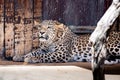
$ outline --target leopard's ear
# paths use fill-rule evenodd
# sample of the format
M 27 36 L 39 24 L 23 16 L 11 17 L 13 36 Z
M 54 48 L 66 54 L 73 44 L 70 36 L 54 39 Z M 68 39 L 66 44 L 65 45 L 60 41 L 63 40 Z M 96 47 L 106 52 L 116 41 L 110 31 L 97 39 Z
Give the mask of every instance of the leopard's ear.
M 39 24 L 36 25 L 35 26 L 34 24 L 33 29 L 37 30 L 41 30 L 41 25 Z
M 34 20 L 34 25 L 36 25 L 41 24 L 39 22 L 35 21 Z
M 56 26 L 59 28 L 62 29 L 64 28 L 64 25 L 62 24 L 60 24 Z
M 39 24 L 35 26 L 37 29 L 37 30 L 41 30 L 41 25 Z
M 40 23 L 36 21 L 34 21 L 34 26 L 32 27 L 38 30 L 41 28 L 41 23 Z
M 59 30 L 60 30 L 64 31 L 65 29 L 65 25 L 63 24 L 58 24 L 60 25 L 56 25 L 56 29 Z

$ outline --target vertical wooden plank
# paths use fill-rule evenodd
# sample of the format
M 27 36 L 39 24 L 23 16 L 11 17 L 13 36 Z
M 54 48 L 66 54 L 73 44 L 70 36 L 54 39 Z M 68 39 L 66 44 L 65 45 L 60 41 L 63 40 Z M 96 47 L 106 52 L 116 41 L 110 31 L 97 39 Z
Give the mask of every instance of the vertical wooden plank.
M 71 25 L 84 26 L 94 26 L 98 23 L 97 22 L 103 14 L 104 12 L 104 0 L 66 0 L 65 5 L 64 17 L 64 21 L 67 25 Z
M 3 54 L 4 50 L 3 52 L 4 48 L 4 44 L 3 46 L 4 40 L 4 20 L 3 22 L 4 18 L 4 13 L 3 15 L 4 11 L 4 0 L 1 0 L 0 3 L 0 58 L 3 58 Z
M 4 56 L 8 59 L 9 59 L 14 56 L 14 22 L 13 24 L 14 20 L 14 0 L 5 0 L 5 42 L 6 56 Z
M 32 33 L 33 19 L 33 11 L 32 13 L 33 9 L 32 11 L 33 6 L 32 8 L 33 3 L 32 5 L 32 0 L 24 0 L 24 7 L 25 5 L 24 9 L 25 8 L 24 12 L 25 10 L 24 15 L 24 22 L 25 28 L 24 26 L 24 31 L 25 35 L 24 33 L 25 37 L 25 54 L 31 51 L 32 49 Z
M 25 47 L 24 42 L 25 38 L 24 37 L 24 28 L 25 28 L 24 24 L 23 20 L 24 22 L 24 3 L 23 5 L 24 1 L 25 0 L 15 0 L 15 21 L 14 22 L 15 26 L 14 31 L 15 29 L 15 44 L 14 42 L 15 46 L 15 54 L 16 58 L 21 58 L 19 57 L 23 56 L 25 48 L 23 47 Z
M 38 48 L 39 43 L 37 34 L 38 30 L 36 27 L 36 25 L 35 27 L 33 26 L 38 24 L 41 22 L 41 7 L 42 7 L 41 5 L 42 1 L 40 0 L 15 0 L 15 24 L 14 22 L 15 26 L 15 57 L 13 59 L 16 61 L 21 61 L 22 59 L 21 57 L 25 55 L 23 54 L 26 54 L 34 49 Z
M 34 2 L 34 7 L 33 5 L 34 9 L 33 15 L 34 13 L 33 17 L 34 15 L 34 20 L 33 33 L 33 50 L 38 48 L 39 44 L 39 40 L 37 34 L 38 30 L 36 26 L 37 25 L 41 22 L 42 12 L 42 0 L 33 0 Z

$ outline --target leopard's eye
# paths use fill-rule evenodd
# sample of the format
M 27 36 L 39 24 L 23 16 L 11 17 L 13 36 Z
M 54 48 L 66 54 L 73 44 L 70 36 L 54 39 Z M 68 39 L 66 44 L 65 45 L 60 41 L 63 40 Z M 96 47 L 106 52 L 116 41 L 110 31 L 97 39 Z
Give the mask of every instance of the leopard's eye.
M 42 26 L 40 25 L 35 26 L 39 29 L 37 30 L 40 30 Z
M 39 28 L 41 28 L 41 25 L 38 25 Z
M 42 25 L 39 25 L 40 28 Z
M 48 26 L 48 28 L 51 28 L 51 26 Z

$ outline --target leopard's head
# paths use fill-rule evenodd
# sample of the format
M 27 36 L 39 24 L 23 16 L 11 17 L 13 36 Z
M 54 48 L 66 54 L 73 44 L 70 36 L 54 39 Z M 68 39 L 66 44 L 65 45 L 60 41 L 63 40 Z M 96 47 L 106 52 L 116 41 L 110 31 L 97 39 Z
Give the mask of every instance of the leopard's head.
M 64 32 L 66 28 L 64 25 L 56 21 L 50 20 L 45 20 L 42 22 L 41 23 L 38 27 L 39 33 L 38 31 L 39 41 L 45 43 L 50 44 L 61 39 L 61 37 L 63 37 L 65 33 Z

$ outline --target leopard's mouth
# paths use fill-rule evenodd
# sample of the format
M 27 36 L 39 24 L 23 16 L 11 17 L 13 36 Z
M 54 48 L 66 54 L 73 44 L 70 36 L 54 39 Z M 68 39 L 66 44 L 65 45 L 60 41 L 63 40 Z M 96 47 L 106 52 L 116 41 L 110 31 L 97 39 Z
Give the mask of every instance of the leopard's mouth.
M 46 37 L 40 36 L 42 37 L 38 37 L 44 39 Z
M 40 36 L 39 39 L 42 40 L 48 40 L 49 37 L 47 36 Z

